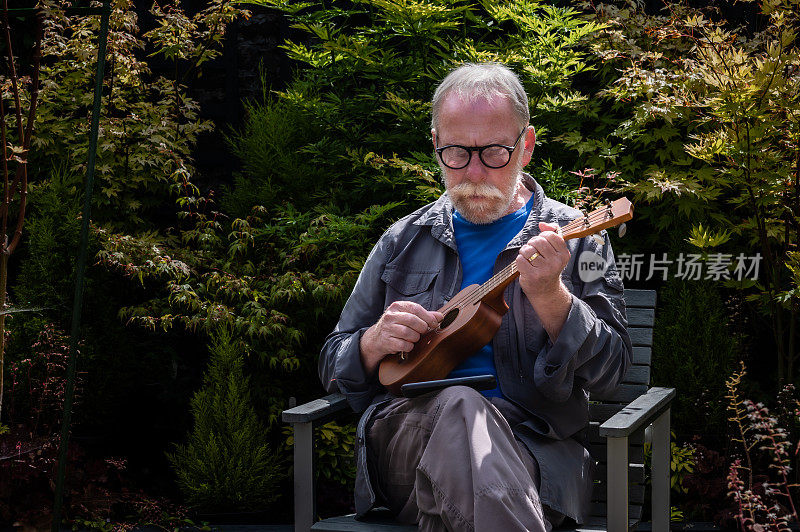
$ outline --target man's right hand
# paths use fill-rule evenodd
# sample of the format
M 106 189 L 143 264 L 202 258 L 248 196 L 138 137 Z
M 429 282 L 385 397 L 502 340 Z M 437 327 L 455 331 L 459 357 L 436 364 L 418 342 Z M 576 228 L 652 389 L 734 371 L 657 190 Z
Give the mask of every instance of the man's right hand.
M 394 301 L 384 312 L 378 322 L 365 331 L 360 341 L 361 360 L 367 374 L 372 375 L 381 361 L 387 354 L 410 351 L 423 334 L 438 326 L 443 317 L 442 313 L 435 311 L 428 311 L 418 304 L 410 301 Z

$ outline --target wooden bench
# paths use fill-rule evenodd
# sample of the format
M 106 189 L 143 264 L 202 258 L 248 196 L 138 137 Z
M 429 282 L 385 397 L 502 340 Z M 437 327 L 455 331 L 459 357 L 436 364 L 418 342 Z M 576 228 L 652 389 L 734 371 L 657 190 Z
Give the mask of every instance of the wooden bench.
M 675 395 L 675 389 L 649 387 L 651 360 L 652 335 L 656 298 L 655 290 L 625 290 L 629 331 L 633 345 L 633 362 L 619 387 L 611 394 L 604 397 L 594 396 L 590 397 L 590 452 L 598 463 L 589 521 L 572 530 L 623 532 L 635 529 L 641 519 L 645 493 L 644 446 L 646 434 L 652 443 L 651 472 L 652 532 L 666 532 L 669 528 L 670 452 L 670 404 Z M 334 394 L 284 411 L 282 420 L 294 426 L 294 501 L 295 530 L 305 532 L 309 530 L 336 531 L 411 531 L 416 527 L 396 524 L 385 510 L 370 512 L 364 520 L 356 521 L 353 515 L 332 518 L 316 522 L 313 427 L 350 411 L 344 396 Z

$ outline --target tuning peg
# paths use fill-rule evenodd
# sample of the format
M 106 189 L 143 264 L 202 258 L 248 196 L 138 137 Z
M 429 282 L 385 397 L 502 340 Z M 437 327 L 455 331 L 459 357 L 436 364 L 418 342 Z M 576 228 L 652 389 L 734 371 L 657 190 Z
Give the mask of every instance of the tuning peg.
M 627 228 L 626 223 L 623 222 L 618 228 L 618 234 L 620 238 L 624 237 L 627 231 Z
M 592 237 L 595 242 L 598 246 L 603 246 L 605 243 L 605 239 L 598 234 L 593 234 Z

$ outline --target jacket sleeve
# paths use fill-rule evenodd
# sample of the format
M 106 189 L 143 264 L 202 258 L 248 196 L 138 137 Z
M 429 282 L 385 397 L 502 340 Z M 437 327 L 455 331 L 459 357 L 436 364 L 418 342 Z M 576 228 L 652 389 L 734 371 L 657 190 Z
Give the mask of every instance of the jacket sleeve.
M 547 342 L 537 357 L 535 365 L 535 384 L 542 393 L 554 401 L 567 401 L 576 385 L 592 393 L 606 393 L 611 391 L 620 383 L 632 360 L 632 347 L 628 333 L 622 282 L 614 260 L 614 256 L 607 233 L 603 232 L 604 243 L 601 247 L 591 238 L 581 239 L 571 263 L 573 269 L 571 277 L 575 288 L 567 318 L 555 342 Z M 583 281 L 579 273 L 581 254 L 587 251 L 595 253 L 603 259 L 607 267 L 603 275 L 594 280 Z
M 357 412 L 365 410 L 375 395 L 382 389 L 376 373 L 371 376 L 367 375 L 361 362 L 360 349 L 360 339 L 365 330 L 377 322 L 384 310 L 385 287 L 381 278 L 387 259 L 390 255 L 390 240 L 384 235 L 369 255 L 356 282 L 353 291 L 345 305 L 335 329 L 327 338 L 322 348 L 318 364 L 319 375 L 323 385 L 329 393 L 339 392 L 345 395 L 351 407 Z

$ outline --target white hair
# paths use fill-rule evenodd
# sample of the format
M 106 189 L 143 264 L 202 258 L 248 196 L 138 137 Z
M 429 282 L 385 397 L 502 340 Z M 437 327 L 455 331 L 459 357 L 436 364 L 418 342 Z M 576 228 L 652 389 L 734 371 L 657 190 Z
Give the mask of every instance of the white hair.
M 442 81 L 435 90 L 432 101 L 432 128 L 437 129 L 440 110 L 445 98 L 452 93 L 470 101 L 481 99 L 488 100 L 496 96 L 507 98 L 511 103 L 514 111 L 520 121 L 520 126 L 528 125 L 530 119 L 529 102 L 527 95 L 517 75 L 505 65 L 495 62 L 485 63 L 466 63 L 451 71 Z

